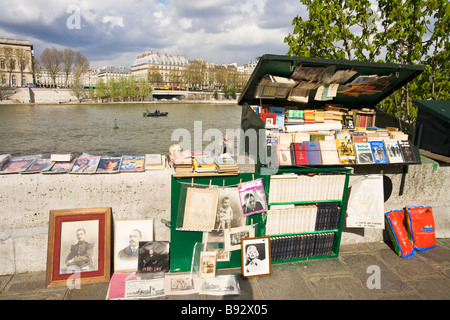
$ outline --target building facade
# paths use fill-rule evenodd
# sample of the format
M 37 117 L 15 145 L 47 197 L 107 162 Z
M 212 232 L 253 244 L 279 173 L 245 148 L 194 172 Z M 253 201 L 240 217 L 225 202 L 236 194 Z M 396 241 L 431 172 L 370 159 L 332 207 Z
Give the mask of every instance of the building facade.
M 184 81 L 183 77 L 185 69 L 189 63 L 187 56 L 154 53 L 149 51 L 139 55 L 132 65 L 131 70 L 131 74 L 135 76 L 137 79 L 142 78 L 146 78 L 153 87 L 166 87 L 179 88 L 183 87 Z
M 33 68 L 33 46 L 31 42 L 27 40 L 4 39 L 0 39 L 0 85 L 15 87 L 23 87 L 34 83 Z

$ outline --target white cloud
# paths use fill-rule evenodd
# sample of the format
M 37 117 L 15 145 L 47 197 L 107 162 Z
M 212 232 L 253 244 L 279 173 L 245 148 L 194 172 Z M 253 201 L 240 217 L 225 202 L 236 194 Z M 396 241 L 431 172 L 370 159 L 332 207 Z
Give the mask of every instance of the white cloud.
M 124 23 L 123 22 L 123 17 L 105 16 L 102 18 L 102 22 L 105 24 L 109 24 L 111 28 L 115 27 L 116 26 L 123 27 L 121 28 L 125 27 Z
M 111 60 L 110 64 L 125 65 L 130 66 L 134 60 L 125 60 L 149 50 L 172 54 L 186 54 L 190 60 L 201 56 L 210 62 L 223 63 L 234 62 L 245 63 L 264 53 L 274 53 L 285 54 L 288 49 L 283 38 L 293 31 L 292 20 L 299 13 L 301 6 L 297 0 L 198 0 L 191 2 L 184 0 L 123 0 L 43 0 L 38 3 L 27 0 L 15 0 L 15 5 L 3 5 L 0 11 L 0 33 L 15 38 L 33 40 L 37 54 L 50 46 L 69 47 L 82 51 L 91 61 L 91 65 Z M 69 16 L 66 11 L 70 5 L 79 6 L 81 17 L 81 30 L 67 30 L 66 21 Z

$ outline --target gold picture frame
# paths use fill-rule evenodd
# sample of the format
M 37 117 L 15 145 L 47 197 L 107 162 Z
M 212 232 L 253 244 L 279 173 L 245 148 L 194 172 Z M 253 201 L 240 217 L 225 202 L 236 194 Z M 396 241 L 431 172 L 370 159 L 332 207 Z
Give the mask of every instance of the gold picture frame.
M 49 226 L 47 256 L 46 287 L 57 287 L 66 286 L 70 288 L 76 288 L 82 284 L 86 284 L 106 282 L 110 281 L 111 267 L 110 263 L 111 253 L 111 207 L 72 209 L 51 210 L 49 214 Z

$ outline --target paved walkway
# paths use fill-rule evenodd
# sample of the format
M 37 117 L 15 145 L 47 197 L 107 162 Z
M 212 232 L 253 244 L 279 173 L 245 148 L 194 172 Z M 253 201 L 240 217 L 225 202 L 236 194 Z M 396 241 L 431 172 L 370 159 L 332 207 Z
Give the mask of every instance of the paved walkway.
M 247 279 L 240 278 L 240 268 L 218 270 L 218 274 L 237 274 L 241 291 L 241 295 L 220 297 L 195 294 L 186 296 L 165 296 L 156 299 L 161 300 L 252 300 L 444 300 L 450 300 L 450 239 L 438 239 L 436 247 L 427 251 L 417 252 L 415 256 L 408 258 L 399 258 L 390 247 L 390 243 L 373 243 L 341 246 L 339 258 L 293 262 L 272 265 L 272 275 Z M 56 288 L 45 289 L 45 271 L 22 274 L 0 276 L 0 300 L 105 300 L 109 283 L 84 285 L 80 289 Z

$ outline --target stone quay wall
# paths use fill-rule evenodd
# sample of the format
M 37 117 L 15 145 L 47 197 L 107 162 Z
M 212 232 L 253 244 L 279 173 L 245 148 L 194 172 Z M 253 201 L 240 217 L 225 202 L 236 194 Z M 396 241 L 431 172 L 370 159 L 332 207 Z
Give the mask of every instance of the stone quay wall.
M 112 221 L 153 219 L 154 223 L 155 240 L 170 241 L 170 230 L 161 220 L 170 221 L 171 211 L 171 169 L 166 169 L 136 173 L 103 174 L 87 175 L 65 174 L 14 174 L 0 175 L 0 275 L 12 274 L 46 270 L 49 210 L 83 208 L 112 207 Z M 383 173 L 391 179 L 393 187 L 391 196 L 385 203 L 385 212 L 396 209 L 402 209 L 406 206 L 432 206 L 435 221 L 437 238 L 450 238 L 450 223 L 449 214 L 450 166 L 439 166 L 436 162 L 423 159 L 422 165 L 410 165 L 405 175 L 400 166 L 368 167 L 357 167 L 350 179 L 350 186 L 358 179 L 368 174 L 379 174 L 382 167 Z M 388 239 L 385 231 L 380 229 L 358 228 L 346 228 L 344 223 L 341 244 L 377 242 Z M 252 172 L 252 165 L 243 172 Z M 403 192 L 400 196 L 400 190 L 403 183 Z

